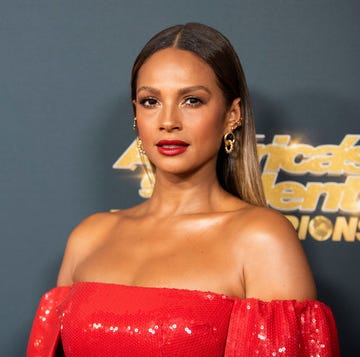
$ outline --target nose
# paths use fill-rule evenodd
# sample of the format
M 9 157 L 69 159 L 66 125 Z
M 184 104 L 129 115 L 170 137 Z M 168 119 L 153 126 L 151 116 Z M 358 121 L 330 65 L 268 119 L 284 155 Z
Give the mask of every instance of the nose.
M 160 115 L 159 122 L 159 129 L 162 131 L 170 132 L 174 131 L 178 131 L 182 129 L 182 125 L 181 121 L 180 116 L 176 108 L 164 108 L 161 113 Z

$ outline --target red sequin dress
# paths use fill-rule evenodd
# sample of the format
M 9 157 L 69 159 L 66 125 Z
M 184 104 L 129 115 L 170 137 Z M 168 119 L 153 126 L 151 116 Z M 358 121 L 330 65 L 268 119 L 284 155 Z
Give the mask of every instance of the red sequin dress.
M 297 357 L 338 357 L 339 353 L 336 328 L 331 311 L 326 305 L 317 301 L 298 302 L 291 300 L 264 302 L 254 299 L 239 299 L 211 292 L 166 288 L 136 287 L 113 284 L 89 282 L 79 282 L 70 287 L 62 287 L 54 288 L 43 296 L 36 314 L 28 345 L 27 357 L 44 357 L 55 356 L 55 351 L 60 339 L 66 357 L 90 357 L 95 356 L 108 357 L 125 356 L 138 357 L 164 356 L 175 357 L 180 356 L 193 357 L 278 356 Z

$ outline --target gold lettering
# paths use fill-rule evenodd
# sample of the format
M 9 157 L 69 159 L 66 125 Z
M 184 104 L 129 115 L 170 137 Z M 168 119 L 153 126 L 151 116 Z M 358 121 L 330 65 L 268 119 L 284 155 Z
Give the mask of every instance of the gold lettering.
M 139 155 L 136 145 L 136 140 L 134 140 L 125 151 L 117 160 L 113 165 L 114 170 L 115 169 L 127 169 L 133 171 L 138 167 L 136 166 L 138 166 L 143 164 Z
M 289 143 L 291 138 L 290 135 L 274 135 L 272 144 L 258 144 L 257 147 L 260 162 L 264 157 L 266 160 L 263 171 L 266 172 L 278 172 L 280 169 L 282 160 L 286 152 L 286 148 Z
M 345 151 L 344 164 L 345 168 L 344 173 L 348 174 L 349 175 L 353 174 L 356 175 L 360 175 L 360 146 L 353 146 L 357 144 L 360 139 L 360 135 L 346 135 L 341 144 L 345 146 Z
M 356 217 L 350 217 L 349 222 L 347 222 L 345 217 L 337 217 L 335 223 L 335 227 L 333 232 L 333 236 L 332 240 L 335 241 L 341 241 L 342 236 L 346 242 L 354 242 L 355 238 L 355 235 L 358 223 L 358 218 Z
M 340 208 L 342 212 L 360 214 L 360 177 L 351 176 L 346 178 L 345 187 L 343 191 L 343 199 L 342 197 Z
M 266 198 L 268 202 L 273 208 L 285 211 L 289 211 L 299 209 L 301 206 L 304 196 L 306 192 L 304 186 L 297 182 L 289 181 L 282 182 L 275 184 L 277 174 L 268 173 L 262 175 L 263 184 Z
M 301 175 L 305 174 L 309 171 L 310 167 L 309 163 L 315 151 L 314 147 L 304 144 L 292 144 L 287 147 L 281 166 L 285 172 L 290 173 L 297 175 Z
M 321 207 L 322 212 L 337 212 L 340 210 L 345 213 L 349 213 L 356 214 L 360 212 L 360 177 L 349 176 L 344 183 L 337 183 L 329 182 L 325 183 L 317 182 L 310 182 L 303 186 L 302 184 L 292 181 L 283 181 L 276 184 L 277 174 L 273 173 L 263 173 L 262 179 L 265 195 L 270 206 L 281 211 L 286 211 L 299 210 L 303 212 L 311 212 L 315 211 L 321 197 L 324 196 L 324 200 Z
M 317 205 L 321 196 L 325 196 L 322 208 L 321 206 L 322 211 L 330 212 L 334 212 L 338 211 L 340 205 L 340 201 L 345 187 L 341 184 L 333 183 L 317 183 L 311 182 L 306 184 L 306 192 L 301 209 L 303 211 L 311 212 L 315 211 Z
M 334 223 L 328 218 L 324 216 L 316 216 L 310 219 L 310 216 L 306 215 L 299 217 L 292 215 L 284 215 L 290 221 L 297 232 L 300 240 L 305 240 L 308 232 L 312 238 L 320 242 L 330 239 L 335 242 L 345 241 L 346 242 L 355 242 L 355 238 L 360 241 L 360 219 L 357 217 L 350 217 L 347 221 L 347 218 L 343 216 L 337 216 Z
M 310 216 L 306 215 L 304 216 L 302 216 L 300 222 L 300 226 L 298 232 L 299 239 L 304 240 L 305 240 L 307 235 L 310 218 Z
M 324 216 L 317 216 L 310 220 L 309 225 L 309 227 L 308 225 L 310 235 L 316 240 L 320 241 L 324 241 L 330 238 L 331 235 L 333 230 L 333 226 L 331 220 Z
M 286 172 L 295 175 L 311 174 L 317 176 L 325 175 L 340 176 L 346 174 L 351 174 L 360 175 L 360 146 L 355 146 L 360 139 L 360 135 L 346 135 L 339 145 L 321 145 L 316 147 L 306 144 L 290 143 L 291 139 L 290 135 L 274 135 L 272 143 L 266 145 L 261 143 L 257 145 L 259 160 L 265 159 L 264 172 L 279 172 L 281 169 Z
M 311 174 L 319 176 L 325 174 L 335 175 L 339 175 L 343 174 L 343 161 L 342 148 L 338 146 L 334 145 L 322 145 L 315 148 L 313 156 L 308 158 L 309 165 L 308 166 L 308 170 Z

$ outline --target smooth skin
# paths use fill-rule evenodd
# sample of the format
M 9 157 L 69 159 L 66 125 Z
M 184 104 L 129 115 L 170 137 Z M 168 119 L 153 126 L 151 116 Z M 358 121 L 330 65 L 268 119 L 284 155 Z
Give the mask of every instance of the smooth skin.
M 314 281 L 303 251 L 293 227 L 283 216 L 270 209 L 255 207 L 231 195 L 222 189 L 217 179 L 215 169 L 218 150 L 224 134 L 231 128 L 236 127 L 241 117 L 238 97 L 230 106 L 226 105 L 224 97 L 211 67 L 193 53 L 173 48 L 169 48 L 154 53 L 142 66 L 138 75 L 135 105 L 139 136 L 147 155 L 156 168 L 156 182 L 152 197 L 141 204 L 126 210 L 110 213 L 97 213 L 84 220 L 70 235 L 58 279 L 58 286 L 68 286 L 78 281 L 93 281 L 128 285 L 177 288 L 215 292 L 240 298 L 256 298 L 266 301 L 281 299 L 311 300 L 316 298 Z M 167 156 L 158 151 L 157 144 L 160 140 L 180 140 L 188 144 L 186 151 L 179 155 Z

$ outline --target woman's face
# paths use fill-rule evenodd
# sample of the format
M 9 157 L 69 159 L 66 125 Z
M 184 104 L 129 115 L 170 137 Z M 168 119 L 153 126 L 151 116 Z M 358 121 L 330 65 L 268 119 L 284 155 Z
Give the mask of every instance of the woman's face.
M 205 167 L 215 170 L 217 155 L 224 133 L 235 126 L 240 117 L 239 99 L 234 100 L 231 106 L 227 108 L 223 94 L 217 83 L 216 77 L 211 67 L 205 62 L 191 52 L 172 48 L 168 48 L 154 53 L 143 65 L 138 72 L 135 105 L 139 137 L 141 138 L 145 152 L 150 160 L 155 165 L 158 176 L 160 170 L 176 174 L 186 174 Z

